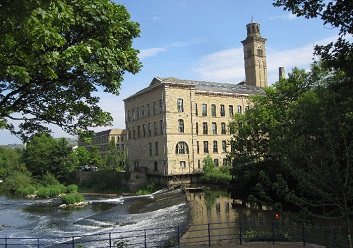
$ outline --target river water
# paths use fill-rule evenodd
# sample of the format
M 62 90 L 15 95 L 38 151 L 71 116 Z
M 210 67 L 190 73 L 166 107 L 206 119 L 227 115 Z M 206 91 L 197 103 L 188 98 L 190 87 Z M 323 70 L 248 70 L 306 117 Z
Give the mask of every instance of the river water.
M 257 220 L 271 220 L 274 216 L 273 212 L 261 210 L 252 210 L 245 208 L 232 208 L 232 200 L 226 195 L 221 196 L 203 191 L 189 192 L 184 193 L 180 190 L 161 191 L 151 195 L 143 196 L 118 196 L 114 197 L 92 196 L 84 197 L 90 204 L 84 207 L 76 208 L 59 208 L 60 201 L 56 199 L 41 200 L 35 199 L 17 199 L 0 196 L 0 238 L 14 238 L 18 237 L 39 238 L 64 237 L 87 235 L 96 235 L 101 233 L 120 232 L 147 229 L 153 229 L 174 226 L 181 226 L 221 222 L 229 222 L 248 219 Z

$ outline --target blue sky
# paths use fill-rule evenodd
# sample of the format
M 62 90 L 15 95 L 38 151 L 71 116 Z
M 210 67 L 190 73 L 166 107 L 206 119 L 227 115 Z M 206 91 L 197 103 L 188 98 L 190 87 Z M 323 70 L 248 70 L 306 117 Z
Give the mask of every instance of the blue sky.
M 250 23 L 253 16 L 255 22 L 260 23 L 262 37 L 267 38 L 266 47 L 269 85 L 277 81 L 278 77 L 278 68 L 284 66 L 286 74 L 294 67 L 307 69 L 313 60 L 313 45 L 318 44 L 325 44 L 337 38 L 338 30 L 324 25 L 320 19 L 312 19 L 298 18 L 278 7 L 273 7 L 271 0 L 115 0 L 115 2 L 125 5 L 133 21 L 140 23 L 141 37 L 135 40 L 133 47 L 141 51 L 139 56 L 144 68 L 136 75 L 126 74 L 121 88 L 120 95 L 116 96 L 100 93 L 101 99 L 101 107 L 106 111 L 111 112 L 114 118 L 114 128 L 124 128 L 124 105 L 123 100 L 137 91 L 148 86 L 153 77 L 174 77 L 182 79 L 199 80 L 216 82 L 237 83 L 245 79 L 242 41 L 246 36 L 246 24 Z M 0 130 L 0 145 L 4 144 L 21 143 L 20 140 L 5 130 Z M 53 126 L 53 137 L 70 137 L 59 128 Z M 113 127 L 102 127 L 94 130 L 100 131 Z

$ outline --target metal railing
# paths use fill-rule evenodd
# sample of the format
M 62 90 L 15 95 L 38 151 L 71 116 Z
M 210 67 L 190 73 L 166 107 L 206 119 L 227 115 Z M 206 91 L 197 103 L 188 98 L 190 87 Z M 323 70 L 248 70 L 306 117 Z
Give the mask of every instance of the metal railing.
M 119 248 L 128 247 L 144 248 L 155 247 L 189 247 L 198 246 L 209 247 L 228 244 L 241 245 L 250 242 L 270 242 L 274 244 L 277 242 L 299 242 L 304 246 L 307 244 L 314 244 L 329 247 L 349 247 L 343 240 L 343 231 L 339 228 L 331 227 L 296 225 L 289 225 L 276 221 L 269 222 L 267 221 L 260 222 L 250 221 L 218 223 L 212 223 L 196 225 L 165 227 L 149 229 L 144 229 L 120 232 L 101 233 L 92 235 L 88 235 L 64 237 L 28 238 L 17 238 L 11 237 L 0 238 L 0 247 L 10 248 L 15 247 L 54 247 L 63 248 L 69 247 L 73 248 L 102 247 L 115 247 Z

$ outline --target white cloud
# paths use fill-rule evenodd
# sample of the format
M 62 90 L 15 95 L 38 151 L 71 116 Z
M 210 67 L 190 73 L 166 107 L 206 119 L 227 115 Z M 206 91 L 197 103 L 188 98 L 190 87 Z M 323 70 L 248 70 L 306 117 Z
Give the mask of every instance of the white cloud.
M 149 49 L 144 49 L 140 50 L 139 57 L 142 60 L 148 57 L 152 57 L 157 55 L 158 54 L 162 52 L 166 52 L 168 50 L 164 48 L 147 48 Z
M 233 49 L 229 49 L 216 52 L 204 56 L 200 58 L 193 68 L 193 71 L 197 73 L 199 78 L 206 81 L 229 82 L 239 82 L 245 79 L 243 52 L 243 48 L 235 48 Z M 270 47 L 267 48 L 267 61 L 268 81 L 270 85 L 278 80 L 278 68 L 283 66 L 288 73 L 292 68 L 297 67 L 301 69 L 308 69 L 313 61 L 313 56 L 314 46 L 326 44 L 337 39 L 337 36 L 317 41 L 312 44 L 308 44 L 297 48 L 286 50 L 277 50 Z
M 243 56 L 243 48 L 237 48 L 235 49 L 231 49 L 219 51 L 202 57 L 199 60 L 194 66 L 193 69 L 199 76 L 202 80 L 213 81 L 227 82 L 236 81 L 240 82 L 245 78 Z
M 282 15 L 269 17 L 269 20 L 274 20 L 278 19 L 285 20 L 293 20 L 297 18 L 297 16 L 291 13 L 286 14 L 288 15 Z

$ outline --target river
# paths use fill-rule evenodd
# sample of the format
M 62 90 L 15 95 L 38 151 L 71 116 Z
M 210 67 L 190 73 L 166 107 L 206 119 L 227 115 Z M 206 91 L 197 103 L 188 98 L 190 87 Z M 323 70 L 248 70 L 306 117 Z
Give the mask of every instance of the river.
M 70 237 L 70 236 L 93 235 L 104 233 L 129 231 L 145 229 L 153 229 L 174 226 L 182 226 L 221 222 L 232 222 L 243 219 L 262 220 L 271 220 L 274 216 L 273 212 L 261 210 L 252 210 L 245 208 L 232 208 L 232 201 L 224 191 L 218 194 L 213 191 L 194 191 L 185 193 L 180 190 L 169 191 L 163 190 L 153 194 L 144 196 L 100 196 L 88 195 L 84 198 L 91 204 L 84 207 L 72 208 L 59 208 L 60 200 L 56 199 L 23 199 L 0 196 L 0 238 L 15 238 L 19 237 L 36 238 Z

